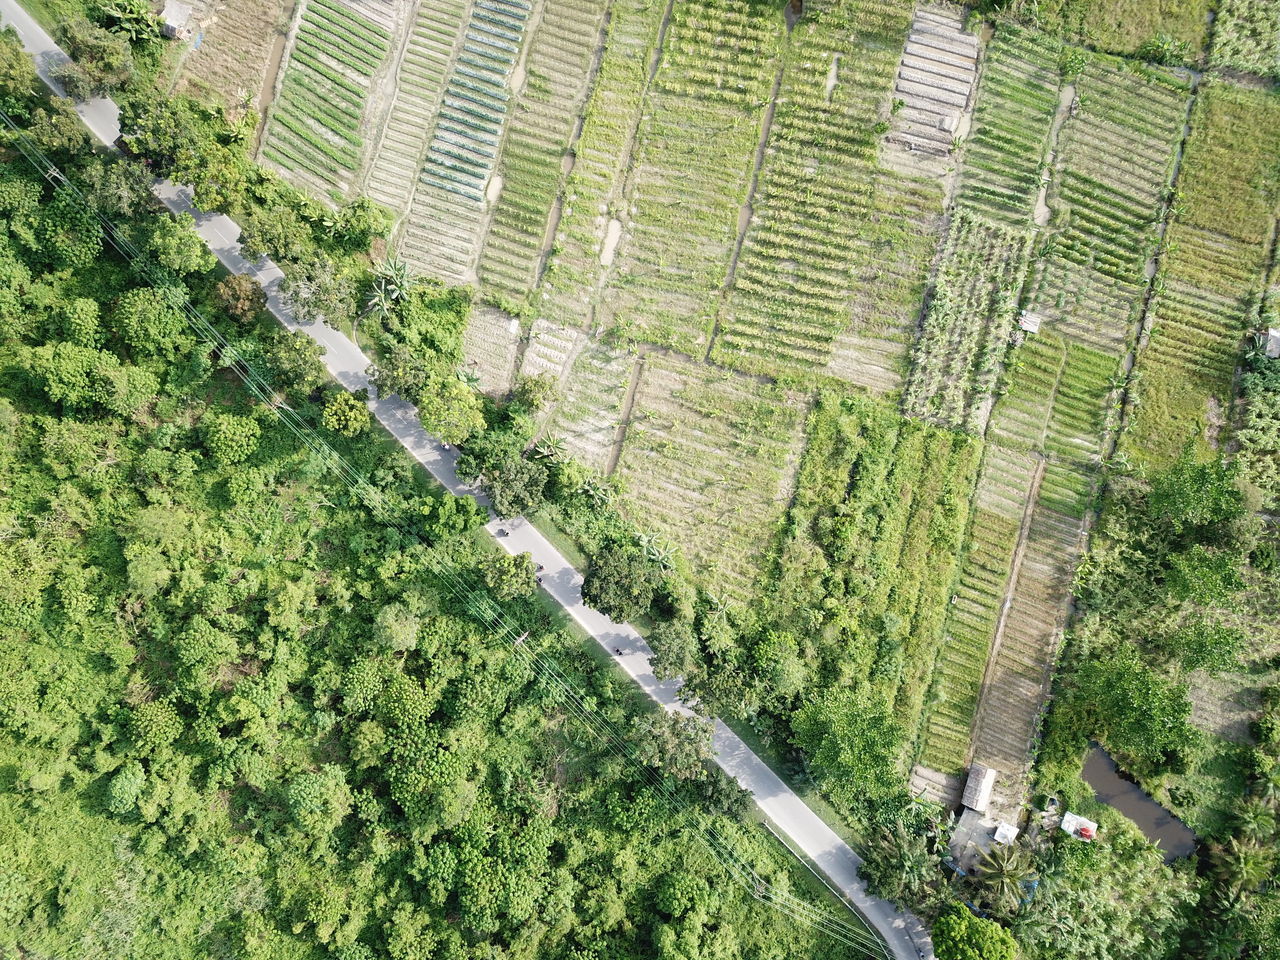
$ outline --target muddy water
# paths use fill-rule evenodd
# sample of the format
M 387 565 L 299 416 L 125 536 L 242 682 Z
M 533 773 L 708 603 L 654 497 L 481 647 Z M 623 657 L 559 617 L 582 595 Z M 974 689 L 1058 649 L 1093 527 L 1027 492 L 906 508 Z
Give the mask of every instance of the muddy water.
M 1195 835 L 1188 827 L 1144 792 L 1137 784 L 1123 777 L 1114 761 L 1100 745 L 1093 743 L 1086 759 L 1083 774 L 1085 781 L 1093 788 L 1098 799 L 1120 812 L 1134 822 L 1148 839 L 1160 847 L 1167 863 L 1194 852 L 1196 844 Z

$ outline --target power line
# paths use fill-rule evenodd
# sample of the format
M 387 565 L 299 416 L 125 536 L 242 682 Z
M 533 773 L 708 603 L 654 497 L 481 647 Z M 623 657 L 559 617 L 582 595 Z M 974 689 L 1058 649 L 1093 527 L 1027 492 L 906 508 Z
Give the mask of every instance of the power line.
M 183 316 L 196 334 L 219 352 L 224 364 L 234 371 L 254 397 L 274 411 L 286 428 L 336 475 L 379 521 L 424 548 L 422 556 L 428 568 L 468 611 L 496 637 L 505 640 L 542 682 L 563 694 L 562 706 L 610 750 L 625 761 L 658 795 L 678 828 L 687 824 L 725 871 L 757 900 L 874 960 L 889 960 L 888 949 L 859 913 L 853 912 L 859 923 L 853 924 L 766 882 L 714 827 L 698 821 L 694 806 L 674 789 L 668 780 L 637 756 L 627 737 L 612 721 L 589 707 L 580 691 L 552 657 L 531 647 L 527 632 L 521 632 L 483 586 L 402 523 L 386 495 L 343 458 L 313 426 L 293 410 L 226 337 L 193 306 L 176 277 L 155 265 L 51 162 L 2 109 L 0 116 L 15 136 L 18 150 L 54 188 L 69 191 L 92 213 L 112 247 Z

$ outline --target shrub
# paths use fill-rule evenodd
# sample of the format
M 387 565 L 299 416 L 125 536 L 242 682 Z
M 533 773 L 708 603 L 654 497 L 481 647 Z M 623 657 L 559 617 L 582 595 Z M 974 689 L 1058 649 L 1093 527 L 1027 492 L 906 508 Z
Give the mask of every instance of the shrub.
M 957 904 L 941 915 L 932 930 L 933 942 L 938 960 L 1013 960 L 1017 955 L 1017 945 L 1010 932 L 993 921 L 975 916 L 964 906 Z

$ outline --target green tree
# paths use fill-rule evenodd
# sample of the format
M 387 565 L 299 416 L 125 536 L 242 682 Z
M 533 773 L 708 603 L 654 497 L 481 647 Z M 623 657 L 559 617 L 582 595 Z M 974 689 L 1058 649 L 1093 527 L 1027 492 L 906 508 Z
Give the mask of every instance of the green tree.
M 130 716 L 130 730 L 135 743 L 142 753 L 154 753 L 174 743 L 182 733 L 184 724 L 172 702 L 168 700 L 153 700 L 140 704 L 134 708 Z
M 603 545 L 591 558 L 584 576 L 583 595 L 586 602 L 615 621 L 624 622 L 637 619 L 648 614 L 662 581 L 661 571 L 634 546 L 615 541 Z
M 371 420 L 370 413 L 366 405 L 346 390 L 338 390 L 331 393 L 325 403 L 322 415 L 322 423 L 328 429 L 350 438 L 357 437 L 369 427 Z
M 108 786 L 107 806 L 111 813 L 119 817 L 128 817 L 136 812 L 138 802 L 146 783 L 146 772 L 138 760 L 127 760 L 112 777 Z
M 351 792 L 342 769 L 335 764 L 326 764 L 317 771 L 302 773 L 293 778 L 286 790 L 286 798 L 289 811 L 295 822 L 305 832 L 315 837 L 326 837 L 334 831 L 350 811 L 352 802 Z
M 393 653 L 407 652 L 416 649 L 422 622 L 403 604 L 398 602 L 385 605 L 378 611 L 374 626 L 374 638 L 379 646 Z
M 246 274 L 231 274 L 219 282 L 214 291 L 216 300 L 220 307 L 241 327 L 250 327 L 266 309 L 267 301 L 265 292 L 260 284 L 252 277 Z
M 195 231 L 195 221 L 188 213 L 182 213 L 170 216 L 158 217 L 154 220 L 152 232 L 147 242 L 147 250 L 164 266 L 180 275 L 208 272 L 217 265 L 217 260 Z
M 956 904 L 943 913 L 935 923 L 932 932 L 933 941 L 938 960 L 1014 960 L 1017 955 L 1017 944 L 1010 932 L 993 921 L 974 916 L 965 906 Z
M 59 22 L 55 30 L 58 41 L 74 62 L 56 70 L 55 75 L 72 97 L 82 100 L 111 93 L 122 88 L 132 77 L 134 69 L 132 51 L 127 39 L 94 24 L 81 16 Z
M 501 554 L 486 559 L 481 566 L 483 581 L 496 598 L 504 602 L 532 595 L 536 587 L 537 566 L 528 552 L 513 555 Z
M 262 430 L 256 421 L 248 417 L 224 413 L 207 415 L 203 424 L 204 445 L 220 464 L 231 465 L 242 463 L 256 450 Z
M 1154 770 L 1162 769 L 1168 761 L 1168 755 L 1189 751 L 1199 740 L 1190 721 L 1191 705 L 1185 684 L 1173 684 L 1142 663 L 1133 645 L 1121 641 L 1096 656 L 1076 676 L 1079 703 L 1094 716 L 1096 727 L 1109 748 Z
M 1157 631 L 1150 639 L 1150 645 L 1166 657 L 1177 662 L 1186 670 L 1206 669 L 1212 671 L 1229 669 L 1237 664 L 1246 640 L 1243 631 L 1213 621 L 1200 614 L 1193 614 L 1179 625 Z
M 1198 542 L 1185 551 L 1170 556 L 1166 583 L 1170 597 L 1175 601 L 1199 604 L 1217 604 L 1226 602 L 1244 586 L 1241 571 L 1242 558 L 1234 551 L 1212 549 Z
M 505 458 L 486 471 L 483 478 L 496 512 L 503 517 L 513 517 L 533 512 L 543 504 L 549 476 L 547 469 L 543 463 L 517 455 Z
M 327 383 L 329 378 L 322 359 L 324 350 L 316 341 L 299 331 L 273 330 L 267 345 L 266 358 L 273 385 L 281 387 L 295 396 L 307 396 Z
M 1167 523 L 1174 532 L 1181 533 L 1189 529 L 1225 523 L 1243 516 L 1245 509 L 1243 496 L 1236 482 L 1236 468 L 1219 459 L 1198 463 L 1188 451 L 1170 468 L 1153 476 L 1149 498 L 1149 511 L 1153 519 Z
M 975 875 L 984 902 L 988 903 L 996 913 L 1007 916 L 1016 912 L 1025 894 L 1024 884 L 1034 879 L 1036 874 L 1033 863 L 1025 850 L 1014 844 L 997 844 L 984 851 L 977 865 Z
M 832 796 L 849 807 L 886 797 L 901 785 L 902 775 L 897 763 L 904 734 L 881 696 L 862 683 L 857 689 L 839 688 L 824 691 L 802 706 L 795 714 L 792 722 L 793 740 L 802 750 Z
M 37 228 L 37 235 L 47 262 L 57 269 L 80 269 L 88 266 L 100 254 L 102 247 L 102 228 L 91 210 L 68 188 L 60 188 L 54 191 L 53 199 L 42 207 Z
M 37 94 L 42 86 L 31 57 L 25 52 L 13 27 L 5 27 L 0 33 L 0 109 L 20 122 L 29 119 L 31 109 L 37 101 Z
M 189 344 L 186 320 L 161 291 L 147 286 L 126 291 L 119 299 L 111 312 L 112 321 L 121 338 L 136 355 L 173 357 Z

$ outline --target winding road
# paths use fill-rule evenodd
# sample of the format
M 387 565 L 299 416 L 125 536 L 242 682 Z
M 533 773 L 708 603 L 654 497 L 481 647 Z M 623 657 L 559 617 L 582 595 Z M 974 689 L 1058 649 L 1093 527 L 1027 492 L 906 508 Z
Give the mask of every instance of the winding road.
M 269 259 L 251 262 L 240 254 L 240 227 L 227 216 L 198 210 L 187 188 L 162 180 L 153 189 L 168 210 L 191 214 L 202 239 L 230 272 L 253 275 L 266 291 L 269 310 L 286 328 L 303 332 L 324 347 L 324 363 L 333 377 L 348 391 L 369 390 L 369 408 L 383 426 L 449 491 L 488 502 L 481 492 L 459 480 L 456 469 L 457 452 L 442 445 L 422 428 L 414 406 L 397 396 L 377 397 L 369 377 L 370 359 L 347 337 L 323 323 L 299 323 L 282 292 L 283 272 Z M 835 889 L 878 931 L 895 960 L 933 960 L 934 954 L 926 927 L 915 915 L 897 910 L 891 902 L 870 896 L 858 874 L 861 858 L 818 816 L 724 722 L 714 720 L 712 744 L 715 762 L 752 796 L 757 807 L 782 837 L 818 867 Z M 668 711 L 693 712 L 679 697 L 679 681 L 659 682 L 651 669 L 652 649 L 631 625 L 615 622 L 582 602 L 582 576 L 532 523 L 519 519 L 491 521 L 485 528 L 508 553 L 528 552 L 542 568 L 541 585 L 644 692 Z M 70 59 L 15 0 L 0 0 L 0 23 L 13 27 L 34 59 L 41 79 L 60 96 L 64 93 L 51 72 Z M 120 133 L 118 106 L 107 98 L 77 104 L 77 112 L 98 141 L 112 148 Z

